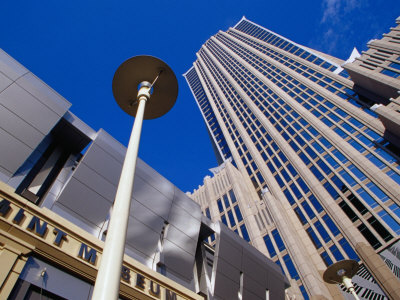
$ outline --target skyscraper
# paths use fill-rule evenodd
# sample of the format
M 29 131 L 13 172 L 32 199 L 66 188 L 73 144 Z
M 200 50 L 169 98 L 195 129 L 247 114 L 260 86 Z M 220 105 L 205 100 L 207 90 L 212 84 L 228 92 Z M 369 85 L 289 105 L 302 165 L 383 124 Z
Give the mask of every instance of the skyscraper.
M 302 46 L 244 18 L 226 32 L 219 32 L 206 41 L 197 54 L 197 59 L 185 76 L 207 125 L 220 167 L 215 169 L 213 181 L 214 192 L 210 193 L 210 188 L 200 187 L 191 196 L 201 204 L 205 213 L 210 209 L 209 217 L 221 220 L 246 239 L 240 228 L 232 197 L 222 205 L 229 188 L 236 194 L 245 187 L 252 191 L 242 196 L 251 199 L 248 205 L 241 204 L 240 215 L 247 227 L 249 242 L 276 262 L 291 280 L 291 293 L 305 298 L 323 296 L 327 298 L 341 297 L 336 287 L 324 284 L 322 274 L 329 265 L 344 259 L 356 259 L 362 266 L 364 286 L 357 285 L 357 291 L 361 297 L 367 299 L 373 294 L 377 299 L 398 298 L 400 293 L 398 279 L 400 219 L 400 171 L 399 162 L 400 148 L 399 79 L 400 71 L 399 24 L 379 41 L 371 41 L 367 52 L 361 56 L 355 49 L 347 62 Z M 218 192 L 218 173 L 225 168 L 228 189 Z M 232 176 L 232 166 L 238 169 L 240 176 Z M 237 185 L 231 183 L 233 177 L 242 178 Z M 228 224 L 225 214 L 236 216 Z M 264 219 L 269 224 L 263 228 L 261 224 Z M 205 187 L 210 179 L 205 178 Z

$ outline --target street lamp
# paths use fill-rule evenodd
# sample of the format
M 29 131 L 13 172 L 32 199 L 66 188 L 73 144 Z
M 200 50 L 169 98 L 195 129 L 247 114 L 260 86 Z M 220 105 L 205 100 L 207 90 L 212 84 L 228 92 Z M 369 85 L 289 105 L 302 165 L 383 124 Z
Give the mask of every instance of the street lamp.
M 167 113 L 174 106 L 178 92 L 178 83 L 175 75 L 169 66 L 159 59 L 151 56 L 135 56 L 122 63 L 115 73 L 112 84 L 113 93 L 117 103 L 124 111 L 135 118 L 116 194 L 105 243 L 92 297 L 92 299 L 101 300 L 118 299 L 121 273 L 129 215 L 133 184 L 142 125 L 144 119 L 155 119 Z
M 360 300 L 356 293 L 353 285 L 351 279 L 357 272 L 359 268 L 359 264 L 354 260 L 343 260 L 337 262 L 326 269 L 323 275 L 323 279 L 326 283 L 333 284 L 343 284 L 352 294 L 356 300 Z

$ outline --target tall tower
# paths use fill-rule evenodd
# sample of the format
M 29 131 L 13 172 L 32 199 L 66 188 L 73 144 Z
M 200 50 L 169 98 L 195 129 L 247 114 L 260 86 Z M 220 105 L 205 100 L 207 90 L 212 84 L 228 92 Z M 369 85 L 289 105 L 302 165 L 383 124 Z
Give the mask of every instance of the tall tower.
M 357 83 L 350 76 L 358 71 L 361 58 L 356 50 L 347 62 L 302 46 L 244 18 L 226 32 L 221 31 L 206 41 L 197 54 L 197 59 L 185 76 L 207 125 L 219 164 L 232 159 L 232 164 L 241 173 L 242 181 L 253 192 L 248 194 L 256 204 L 249 213 L 260 223 L 264 214 L 272 219 L 265 229 L 260 228 L 263 244 L 250 232 L 250 243 L 271 257 L 291 280 L 293 294 L 301 295 L 306 299 L 322 296 L 328 299 L 341 297 L 338 288 L 323 283 L 322 274 L 329 264 L 345 259 L 355 259 L 362 264 L 366 280 L 372 282 L 357 289 L 359 295 L 367 300 L 371 291 L 378 297 L 400 297 L 399 280 L 388 266 L 399 263 L 399 258 L 385 253 L 396 253 L 396 248 L 400 250 L 399 236 L 400 232 L 400 133 L 394 129 L 400 114 L 394 109 L 390 109 L 393 126 L 388 129 L 379 110 L 397 100 L 387 98 L 388 93 L 382 93 L 366 88 L 366 72 L 362 72 Z M 394 60 L 399 60 L 400 50 L 398 44 L 392 44 L 390 72 L 399 73 Z M 203 209 L 218 207 L 213 196 L 202 202 Z M 397 78 L 393 76 L 388 81 L 396 88 Z M 225 212 L 218 211 L 210 215 L 221 218 Z M 191 197 L 199 198 L 196 190 Z M 242 206 L 242 216 L 247 214 Z

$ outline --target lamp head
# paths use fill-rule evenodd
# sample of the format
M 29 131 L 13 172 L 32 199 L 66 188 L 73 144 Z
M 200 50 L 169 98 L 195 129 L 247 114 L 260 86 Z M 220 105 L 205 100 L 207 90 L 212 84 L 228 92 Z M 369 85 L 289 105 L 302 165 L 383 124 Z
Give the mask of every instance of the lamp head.
M 135 116 L 138 106 L 137 99 L 139 85 L 145 82 L 149 83 L 154 82 L 154 84 L 150 85 L 151 91 L 150 90 L 151 98 L 147 101 L 143 119 L 155 119 L 167 113 L 175 104 L 178 93 L 178 84 L 176 76 L 168 65 L 157 57 L 143 55 L 133 57 L 122 63 L 115 72 L 112 84 L 113 95 L 119 105 L 124 111 L 130 115 Z

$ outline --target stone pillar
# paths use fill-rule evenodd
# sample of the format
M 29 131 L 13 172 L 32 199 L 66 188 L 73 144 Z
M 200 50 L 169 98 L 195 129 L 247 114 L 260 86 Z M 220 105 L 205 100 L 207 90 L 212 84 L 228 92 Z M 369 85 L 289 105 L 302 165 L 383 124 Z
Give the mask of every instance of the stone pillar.
M 372 247 L 369 246 L 364 243 L 357 243 L 356 247 L 357 253 L 359 253 L 362 259 L 370 272 L 387 296 L 391 299 L 396 300 L 400 299 L 400 282 L 394 274 L 390 271 L 388 267 L 378 254 L 376 254 Z
M 20 275 L 27 260 L 27 256 L 24 255 L 30 251 L 22 251 L 26 249 L 20 249 L 14 248 L 9 245 L 1 245 L 0 248 L 0 299 L 7 299 L 10 294 Z

